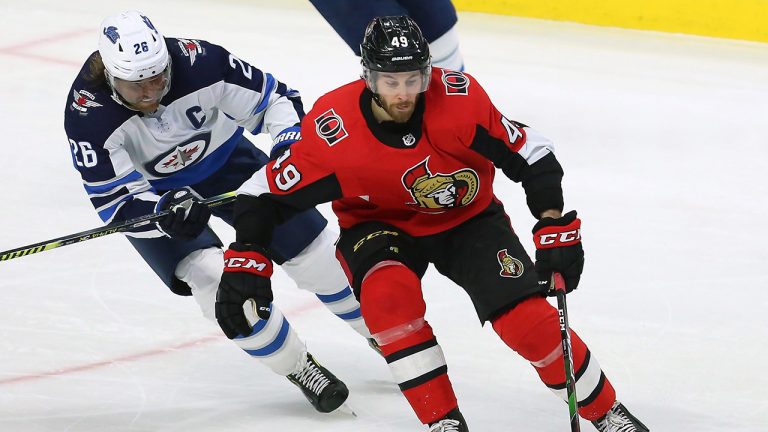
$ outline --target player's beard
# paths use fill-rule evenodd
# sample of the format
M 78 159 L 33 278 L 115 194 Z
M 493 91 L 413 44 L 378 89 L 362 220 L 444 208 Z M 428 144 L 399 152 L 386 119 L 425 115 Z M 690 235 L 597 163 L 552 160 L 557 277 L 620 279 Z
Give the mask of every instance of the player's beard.
M 143 101 L 136 104 L 131 105 L 139 111 L 146 113 L 151 113 L 155 111 L 156 111 L 159 106 L 159 100 L 155 100 L 151 102 L 143 102 Z
M 137 102 L 130 105 L 134 108 L 145 113 L 151 113 L 157 110 L 159 106 L 160 100 L 163 94 L 159 91 L 149 96 L 145 96 Z
M 411 117 L 415 109 L 416 103 L 416 99 L 412 100 L 409 100 L 391 103 L 386 105 L 384 108 L 387 113 L 391 117 L 394 122 L 399 123 L 406 123 Z

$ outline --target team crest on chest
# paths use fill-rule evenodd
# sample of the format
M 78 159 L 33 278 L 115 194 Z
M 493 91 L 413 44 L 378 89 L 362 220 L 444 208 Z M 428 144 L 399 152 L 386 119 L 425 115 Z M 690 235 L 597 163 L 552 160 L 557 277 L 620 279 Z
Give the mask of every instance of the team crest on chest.
M 451 71 L 443 69 L 442 72 L 442 81 L 445 87 L 447 95 L 468 95 L 468 88 L 470 81 L 468 77 L 462 73 L 455 71 Z
M 497 257 L 498 261 L 501 266 L 500 276 L 504 277 L 517 278 L 523 274 L 524 270 L 524 266 L 522 262 L 516 258 L 509 255 L 507 249 L 503 249 L 497 252 Z
M 211 139 L 211 132 L 206 132 L 197 135 L 176 146 L 171 150 L 164 153 L 145 165 L 146 170 L 153 175 L 157 177 L 167 177 L 177 172 L 186 167 L 194 164 L 200 161 L 206 153 L 209 144 Z
M 479 187 L 479 177 L 474 170 L 467 168 L 461 169 L 448 174 L 437 173 L 433 174 L 428 168 L 429 156 L 420 163 L 406 171 L 401 179 L 404 186 L 415 200 L 407 204 L 418 208 L 419 211 L 429 213 L 440 213 L 452 208 L 466 206 L 476 197 Z
M 328 145 L 332 146 L 348 136 L 348 134 L 344 127 L 342 118 L 331 108 L 315 119 L 316 129 L 318 136 L 325 140 Z

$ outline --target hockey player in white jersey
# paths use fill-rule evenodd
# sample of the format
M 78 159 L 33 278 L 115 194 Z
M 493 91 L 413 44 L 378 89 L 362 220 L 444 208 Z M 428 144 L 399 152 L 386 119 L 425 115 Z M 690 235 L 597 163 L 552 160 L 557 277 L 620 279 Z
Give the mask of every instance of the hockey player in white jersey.
M 299 93 L 219 46 L 201 40 L 164 37 L 147 17 L 134 10 L 107 17 L 100 27 L 98 50 L 89 56 L 69 91 L 64 122 L 75 168 L 79 171 L 91 202 L 105 224 L 164 210 L 171 210 L 169 216 L 129 235 L 129 241 L 173 293 L 194 298 L 207 318 L 214 319 L 215 298 L 225 260 L 220 240 L 207 224 L 211 213 L 232 225 L 237 216 L 233 203 L 210 209 L 196 200 L 235 190 L 270 159 L 243 136 L 243 132 L 268 133 L 273 139 L 272 155 L 277 156 L 301 136 L 299 125 L 304 113 Z M 295 215 L 279 228 L 269 252 L 299 287 L 314 292 L 327 307 L 365 338 L 370 338 L 357 302 L 335 257 L 333 243 L 337 237 L 320 213 L 313 209 Z M 329 371 L 316 363 L 279 309 L 271 305 L 243 305 L 252 330 L 250 335 L 233 339 L 240 348 L 298 386 L 318 411 L 331 412 L 341 405 L 349 394 L 346 386 Z

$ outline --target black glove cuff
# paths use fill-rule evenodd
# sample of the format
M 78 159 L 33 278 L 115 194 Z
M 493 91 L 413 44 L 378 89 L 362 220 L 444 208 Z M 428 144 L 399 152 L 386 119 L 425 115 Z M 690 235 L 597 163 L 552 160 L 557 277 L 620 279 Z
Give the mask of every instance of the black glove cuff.
M 577 217 L 577 210 L 572 210 L 562 215 L 560 218 L 556 218 L 546 217 L 542 218 L 534 225 L 532 229 L 532 233 L 535 234 L 539 230 L 544 227 L 551 226 L 565 226 L 573 222 Z

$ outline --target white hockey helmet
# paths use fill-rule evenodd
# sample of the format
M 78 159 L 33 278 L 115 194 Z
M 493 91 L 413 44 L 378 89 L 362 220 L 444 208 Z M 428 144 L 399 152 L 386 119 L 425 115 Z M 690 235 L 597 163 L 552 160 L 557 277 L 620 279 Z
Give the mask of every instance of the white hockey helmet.
M 162 74 L 166 75 L 166 82 L 161 97 L 168 93 L 170 86 L 170 77 L 171 61 L 163 36 L 146 16 L 137 11 L 128 11 L 105 18 L 101 24 L 98 47 L 105 69 L 107 80 L 116 96 L 120 95 L 115 91 L 115 79 L 132 82 L 137 82 Z

